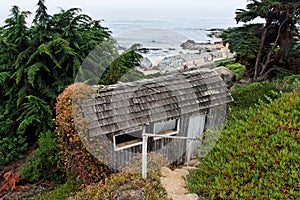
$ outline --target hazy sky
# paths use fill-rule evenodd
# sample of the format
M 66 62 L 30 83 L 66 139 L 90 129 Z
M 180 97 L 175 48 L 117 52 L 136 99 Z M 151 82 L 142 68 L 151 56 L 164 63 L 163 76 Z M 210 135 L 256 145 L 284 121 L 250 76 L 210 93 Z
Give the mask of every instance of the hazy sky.
M 94 19 L 98 19 L 111 20 L 129 18 L 149 18 L 172 17 L 234 17 L 234 13 L 237 8 L 244 8 L 247 3 L 247 0 L 177 0 L 77 0 L 69 1 L 71 0 L 64 1 L 60 0 L 46 0 L 46 5 L 48 9 L 49 13 L 59 12 L 59 8 L 68 9 L 68 8 L 77 7 L 82 9 L 84 14 L 87 14 Z M 23 10 L 28 10 L 32 12 L 36 11 L 36 4 L 39 0 L 1 0 L 0 15 L 1 24 L 8 17 L 9 11 L 13 5 L 18 5 Z

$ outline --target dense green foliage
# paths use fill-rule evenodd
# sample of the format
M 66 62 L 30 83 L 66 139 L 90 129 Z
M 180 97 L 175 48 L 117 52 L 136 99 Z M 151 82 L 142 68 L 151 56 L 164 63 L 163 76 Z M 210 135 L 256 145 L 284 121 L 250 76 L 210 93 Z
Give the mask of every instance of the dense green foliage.
M 0 165 L 2 165 L 11 161 L 11 160 L 18 159 L 22 158 L 22 152 L 24 152 L 27 148 L 26 139 L 20 134 L 16 134 L 12 135 L 11 132 L 11 128 L 14 124 L 12 119 L 8 118 L 6 118 L 6 114 L 4 108 L 0 106 L 0 131 L 1 135 L 0 140 Z
M 50 131 L 42 133 L 38 141 L 39 148 L 37 149 L 29 156 L 27 165 L 22 169 L 21 174 L 22 179 L 31 182 L 35 182 L 42 179 L 48 180 L 56 182 L 60 182 L 63 181 L 63 176 L 59 169 L 60 160 L 58 152 L 59 152 L 58 144 L 54 133 Z
M 229 64 L 225 64 L 227 65 L 225 67 L 232 71 L 232 73 L 233 71 L 236 77 L 236 81 L 238 81 L 242 79 L 245 71 L 245 66 L 241 64 L 237 63 L 233 63 Z
M 279 93 L 274 90 L 275 83 L 255 83 L 238 88 L 232 92 L 235 99 L 229 118 L 218 142 L 210 154 L 201 159 L 201 163 L 196 170 L 192 170 L 187 178 L 188 182 L 188 187 L 194 192 L 205 198 L 212 199 L 295 199 L 300 197 L 299 178 L 300 148 L 299 150 L 300 105 L 300 88 L 290 93 Z M 272 97 L 264 96 L 266 87 Z
M 0 123 L 1 127 L 0 131 L 0 165 L 5 164 L 12 160 L 19 158 L 20 154 L 26 149 L 28 143 L 33 145 L 41 133 L 50 130 L 54 131 L 54 124 L 52 119 L 55 115 L 53 108 L 58 94 L 62 92 L 64 88 L 74 82 L 76 75 L 81 64 L 89 53 L 99 44 L 110 39 L 110 32 L 105 28 L 100 25 L 100 21 L 93 20 L 88 16 L 80 13 L 80 9 L 74 8 L 67 10 L 63 10 L 53 15 L 48 14 L 43 0 L 38 0 L 38 7 L 34 16 L 33 23 L 30 27 L 27 26 L 25 20 L 30 13 L 26 11 L 20 11 L 17 5 L 13 7 L 9 18 L 5 20 L 5 24 L 0 29 L 0 83 L 1 87 L 0 96 Z M 107 51 L 113 51 L 113 47 L 111 44 Z
M 140 61 L 142 57 L 141 55 L 135 52 L 135 50 L 131 48 L 122 53 L 122 54 L 112 61 L 108 68 L 104 71 L 99 82 L 99 84 L 108 85 L 115 84 L 119 81 L 126 82 L 128 82 L 143 78 L 144 77 L 143 73 L 138 73 L 137 71 L 131 70 L 135 67 L 140 65 Z
M 220 36 L 223 40 L 224 44 L 228 43 L 231 45 L 229 46 L 231 51 L 236 53 L 237 55 L 236 61 L 237 61 L 248 66 L 252 64 L 251 61 L 256 58 L 257 50 L 259 47 L 259 39 L 254 34 L 254 28 L 259 25 L 255 24 L 251 24 L 249 25 L 245 25 L 241 27 L 228 28 L 221 33 Z
M 100 74 L 104 72 L 100 82 L 104 84 L 116 83 L 122 76 L 125 82 L 135 78 L 142 78 L 143 74 L 130 70 L 139 64 L 141 56 L 132 49 L 125 51 L 122 55 L 118 56 L 114 43 L 107 28 L 102 27 L 99 21 L 93 20 L 88 16 L 80 13 L 80 9 L 74 8 L 51 15 L 48 14 L 43 0 L 39 0 L 32 26 L 27 27 L 25 19 L 30 13 L 26 11 L 20 11 L 17 6 L 12 7 L 10 18 L 6 19 L 4 27 L 0 27 L 0 84 L 2 89 L 0 93 L 0 116 L 1 134 L 0 145 L 0 166 L 20 157 L 19 156 L 27 148 L 27 144 L 34 144 L 41 133 L 50 130 L 54 130 L 53 120 L 55 113 L 53 108 L 57 97 L 66 87 L 75 81 L 86 81 L 94 84 L 98 83 Z M 80 70 L 82 62 L 85 68 Z
M 237 56 L 237 61 L 245 65 L 249 76 L 255 79 L 259 77 L 267 78 L 274 74 L 274 71 L 285 70 L 290 70 L 299 73 L 300 71 L 299 65 L 300 67 L 299 34 L 296 25 L 300 19 L 300 2 L 295 0 L 263 0 L 259 1 L 255 0 L 251 0 L 245 9 L 238 9 L 236 13 L 236 22 L 250 22 L 257 18 L 261 18 L 265 20 L 265 24 L 249 24 L 241 27 L 231 28 L 223 32 L 221 36 L 224 42 L 225 43 L 229 42 L 230 46 L 230 50 L 235 52 Z
M 254 106 L 260 102 L 258 101 L 261 101 L 266 102 L 266 98 L 270 98 L 274 99 L 278 97 L 279 88 L 277 88 L 277 85 L 273 82 L 253 82 L 255 83 L 250 83 L 243 85 L 235 85 L 235 89 L 231 91 L 231 93 L 234 98 L 234 102 L 231 103 L 231 107 L 235 108 L 235 107 L 242 110 L 247 109 Z

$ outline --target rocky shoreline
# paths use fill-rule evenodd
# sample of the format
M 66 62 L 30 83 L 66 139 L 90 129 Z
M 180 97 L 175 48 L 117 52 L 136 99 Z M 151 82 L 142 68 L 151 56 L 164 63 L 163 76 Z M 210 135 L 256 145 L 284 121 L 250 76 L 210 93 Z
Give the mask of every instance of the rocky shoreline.
M 161 74 L 179 71 L 182 71 L 184 65 L 187 65 L 189 69 L 196 68 L 216 68 L 214 61 L 227 58 L 232 58 L 233 56 L 229 51 L 228 46 L 224 46 L 223 44 L 219 43 L 212 44 L 208 43 L 198 43 L 192 40 L 188 40 L 179 46 L 183 49 L 175 55 L 168 56 L 164 57 L 160 60 L 158 62 L 154 63 L 149 59 L 148 54 L 151 51 L 155 51 L 155 49 L 139 48 L 136 50 L 143 55 L 143 59 L 141 61 L 141 65 L 135 69 L 142 72 L 146 75 L 156 73 L 161 73 Z

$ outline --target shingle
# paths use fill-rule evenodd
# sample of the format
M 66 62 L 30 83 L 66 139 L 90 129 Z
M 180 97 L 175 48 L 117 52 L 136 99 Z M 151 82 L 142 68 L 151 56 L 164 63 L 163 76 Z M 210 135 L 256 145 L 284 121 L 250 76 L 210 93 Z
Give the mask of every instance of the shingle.
M 97 98 L 87 100 L 82 107 L 85 116 L 91 121 L 90 126 L 90 135 L 104 134 L 127 129 L 131 129 L 151 122 L 169 119 L 186 114 L 190 114 L 201 111 L 213 106 L 220 105 L 232 101 L 232 97 L 229 93 L 223 80 L 213 70 L 198 70 L 187 73 L 181 73 L 164 76 L 156 78 L 128 83 L 122 83 L 110 86 L 97 90 L 99 94 Z

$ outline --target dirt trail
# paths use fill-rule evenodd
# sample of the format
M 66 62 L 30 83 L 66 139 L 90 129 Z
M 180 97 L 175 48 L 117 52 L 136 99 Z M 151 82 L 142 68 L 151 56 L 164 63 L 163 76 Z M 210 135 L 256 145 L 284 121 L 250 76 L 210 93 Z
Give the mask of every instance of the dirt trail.
M 188 166 L 183 166 L 182 168 L 176 169 L 172 171 L 170 168 L 166 167 L 162 167 L 161 170 L 162 177 L 161 178 L 161 183 L 165 189 L 168 195 L 168 197 L 172 198 L 174 200 L 197 200 L 200 198 L 195 194 L 189 194 L 187 188 L 184 186 L 186 186 L 185 177 L 188 173 L 188 170 L 194 168 L 194 166 L 198 163 L 194 161 L 193 163 L 192 163 Z

